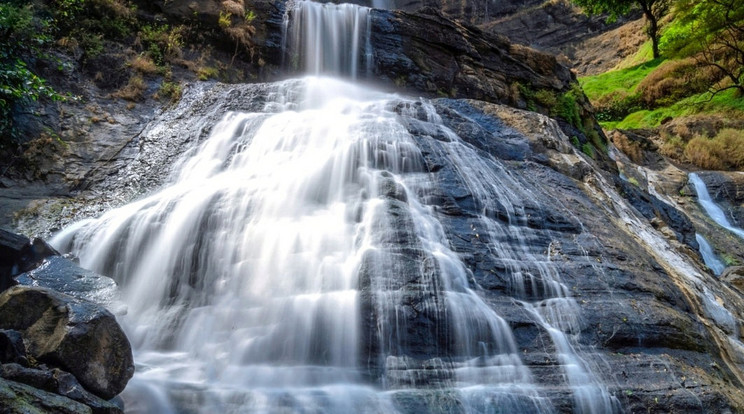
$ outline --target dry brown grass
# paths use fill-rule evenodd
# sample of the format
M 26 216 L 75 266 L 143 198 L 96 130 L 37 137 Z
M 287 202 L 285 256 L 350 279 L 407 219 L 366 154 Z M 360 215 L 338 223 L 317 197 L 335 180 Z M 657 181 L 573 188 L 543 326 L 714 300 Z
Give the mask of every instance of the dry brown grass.
M 122 18 L 128 18 L 133 17 L 134 12 L 129 6 L 128 1 L 124 0 L 94 0 L 90 2 L 95 6 L 97 6 L 107 10 L 117 17 Z
M 134 102 L 142 100 L 144 93 L 146 89 L 146 85 L 144 80 L 141 75 L 137 74 L 133 74 L 130 78 L 127 85 L 112 94 L 112 96 L 126 100 Z
M 647 76 L 638 86 L 636 90 L 640 95 L 642 101 L 649 107 L 655 107 L 668 105 L 688 96 L 706 91 L 708 87 L 721 79 L 722 75 L 720 71 L 710 66 L 702 66 L 693 58 L 665 62 Z
M 148 56 L 140 54 L 134 57 L 129 63 L 130 67 L 136 71 L 143 74 L 153 74 L 158 72 L 158 68 L 156 64 Z
M 222 9 L 227 12 L 233 15 L 243 17 L 245 16 L 245 11 L 244 6 L 242 0 L 227 0 L 222 2 Z
M 698 136 L 692 139 L 686 146 L 684 150 L 684 155 L 687 161 L 692 163 L 702 168 L 716 170 L 741 169 L 744 165 L 744 130 L 731 129 L 722 129 L 714 138 L 709 138 L 702 136 Z
M 616 147 L 621 151 L 630 159 L 638 165 L 643 159 L 643 151 L 639 142 L 631 140 L 624 134 L 616 130 L 610 137 L 611 140 Z

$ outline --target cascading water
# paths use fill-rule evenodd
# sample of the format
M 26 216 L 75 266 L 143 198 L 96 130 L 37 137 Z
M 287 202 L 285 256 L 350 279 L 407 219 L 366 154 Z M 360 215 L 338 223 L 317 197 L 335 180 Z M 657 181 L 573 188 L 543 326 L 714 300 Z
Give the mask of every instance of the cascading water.
M 300 0 L 292 3 L 290 11 L 292 18 L 288 14 L 284 20 L 283 28 L 285 41 L 283 51 L 285 56 L 291 56 L 289 64 L 296 69 L 302 70 L 309 74 L 342 75 L 356 79 L 358 74 L 368 72 L 371 66 L 371 60 L 369 8 L 348 4 L 317 3 L 310 1 Z
M 229 412 L 387 413 L 404 411 L 551 413 L 557 411 L 546 387 L 538 384 L 521 360 L 511 328 L 480 295 L 438 217 L 436 203 L 429 198 L 436 184 L 426 167 L 421 146 L 440 153 L 454 167 L 455 177 L 473 197 L 484 244 L 511 273 L 512 306 L 521 306 L 536 325 L 547 331 L 564 374 L 560 384 L 571 391 L 576 413 L 610 413 L 618 410 L 617 403 L 578 352 L 579 309 L 551 262 L 528 247 L 527 215 L 522 202 L 533 197 L 495 158 L 485 158 L 444 125 L 431 104 L 388 95 L 328 78 L 309 78 L 275 83 L 264 111 L 249 113 L 230 112 L 213 128 L 208 139 L 189 150 L 173 168 L 168 182 L 157 193 L 66 230 L 52 242 L 78 256 L 82 265 L 117 279 L 130 312 L 121 318 L 136 350 L 137 372 L 124 394 L 128 413 Z M 356 6 L 297 2 L 288 36 L 308 71 L 356 74 L 365 66 L 369 10 Z M 415 137 L 408 131 L 412 122 L 439 139 Z
M 695 189 L 698 196 L 698 200 L 701 205 L 710 218 L 722 227 L 731 232 L 744 240 L 744 229 L 739 228 L 732 225 L 721 208 L 713 201 L 708 191 L 707 187 L 700 177 L 695 173 L 690 173 L 689 178 Z
M 705 264 L 712 270 L 715 275 L 720 275 L 724 270 L 726 266 L 715 254 L 712 247 L 704 237 L 700 234 L 696 234 L 696 240 L 699 245 L 699 250 L 703 259 Z

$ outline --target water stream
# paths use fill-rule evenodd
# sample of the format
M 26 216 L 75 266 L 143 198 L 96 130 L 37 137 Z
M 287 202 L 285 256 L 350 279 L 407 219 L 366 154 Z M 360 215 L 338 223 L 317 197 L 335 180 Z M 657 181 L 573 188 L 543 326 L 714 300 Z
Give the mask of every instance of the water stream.
M 718 257 L 713 250 L 712 246 L 709 243 L 702 235 L 696 233 L 696 240 L 699 245 L 699 250 L 706 266 L 712 270 L 715 275 L 721 275 L 726 266 Z
M 698 196 L 698 200 L 700 204 L 711 219 L 722 227 L 743 239 L 744 239 L 744 230 L 731 224 L 724 212 L 712 199 L 705 184 L 696 173 L 689 173 L 689 179 L 695 189 Z
M 425 166 L 420 139 L 409 132 L 411 120 L 440 138 L 426 141 L 446 159 L 475 201 L 477 222 L 493 256 L 510 267 L 513 299 L 551 339 L 565 385 L 572 395 L 575 413 L 610 413 L 620 408 L 578 348 L 580 310 L 548 257 L 538 256 L 529 245 L 523 201 L 534 196 L 495 159 L 485 157 L 444 125 L 431 103 L 382 93 L 333 78 L 309 77 L 273 84 L 263 111 L 226 113 L 204 142 L 197 141 L 172 168 L 168 182 L 149 196 L 66 229 L 53 240 L 56 247 L 79 256 L 82 266 L 116 278 L 130 311 L 121 319 L 134 346 L 138 370 L 124 394 L 128 413 L 300 412 L 305 413 L 382 413 L 430 411 L 480 413 L 512 412 L 549 413 L 557 411 L 545 386 L 537 383 L 520 356 L 510 325 L 482 297 L 448 237 L 429 195 L 437 184 Z M 369 10 L 358 6 L 297 2 L 286 30 L 293 61 L 313 73 L 355 75 L 369 69 Z M 498 210 L 506 213 L 497 221 L 492 212 Z

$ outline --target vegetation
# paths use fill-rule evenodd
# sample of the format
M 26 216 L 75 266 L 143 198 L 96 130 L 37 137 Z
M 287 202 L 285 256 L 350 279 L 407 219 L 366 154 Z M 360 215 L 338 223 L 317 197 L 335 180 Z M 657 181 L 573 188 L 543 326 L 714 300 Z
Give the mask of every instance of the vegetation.
M 658 47 L 664 58 L 651 59 L 622 69 L 580 79 L 582 87 L 597 111 L 597 118 L 605 129 L 627 129 L 660 128 L 662 140 L 660 147 L 662 153 L 683 162 L 692 163 L 702 168 L 717 169 L 742 169 L 740 142 L 744 142 L 744 131 L 730 127 L 740 125 L 736 120 L 744 120 L 744 0 L 669 0 L 669 18 L 659 32 Z M 682 127 L 688 118 L 692 122 L 700 116 L 714 117 L 716 130 L 691 132 L 685 131 L 672 132 Z M 614 144 L 632 158 L 639 158 L 640 150 L 632 143 L 619 141 L 616 134 Z M 673 119 L 679 120 L 671 130 L 661 125 Z M 646 55 L 647 43 L 633 59 Z
M 0 2 L 0 147 L 4 147 L 11 143 L 17 134 L 13 113 L 17 105 L 22 105 L 42 99 L 60 100 L 65 98 L 46 84 L 45 80 L 35 74 L 30 67 L 28 56 L 44 57 L 43 48 L 51 42 L 52 21 L 35 16 L 33 7 L 22 2 Z
M 740 94 L 744 94 L 744 0 L 705 0 L 701 1 L 679 0 L 676 5 L 677 19 L 667 30 L 664 47 L 672 54 L 681 55 L 694 55 L 700 64 L 720 74 L 723 81 L 728 82 L 716 86 L 715 90 L 719 91 L 731 88 L 738 90 Z
M 255 54 L 255 13 L 245 9 L 243 0 L 226 0 L 221 2 L 222 9 L 213 23 L 205 23 L 196 11 L 185 24 L 172 24 L 161 19 L 141 18 L 151 12 L 139 12 L 133 0 L 1 0 L 0 5 L 0 149 L 9 149 L 13 152 L 22 151 L 34 137 L 21 135 L 17 121 L 19 115 L 31 112 L 35 101 L 60 101 L 70 97 L 51 88 L 45 78 L 57 77 L 77 66 L 94 74 L 96 83 L 101 88 L 117 89 L 110 95 L 134 102 L 146 99 L 157 88 L 154 96 L 172 101 L 181 97 L 182 84 L 172 79 L 174 70 L 184 68 L 192 72 L 194 77 L 203 80 L 218 77 L 241 78 L 243 70 L 230 68 L 240 53 L 252 62 Z M 234 43 L 230 65 L 220 63 L 219 58 L 212 58 L 212 47 L 200 47 L 206 36 L 220 36 Z M 147 7 L 147 2 L 137 1 Z
M 683 150 L 686 160 L 702 168 L 714 170 L 727 170 L 731 169 L 740 170 L 744 167 L 744 131 L 732 129 L 723 129 L 714 137 L 710 138 L 703 136 L 697 136 L 687 143 Z
M 584 11 L 590 14 L 608 14 L 610 20 L 614 20 L 621 16 L 626 15 L 636 8 L 639 8 L 643 13 L 648 23 L 647 29 L 647 33 L 652 43 L 652 50 L 653 58 L 660 58 L 659 45 L 659 20 L 663 17 L 667 10 L 667 2 L 664 0 L 570 0 L 584 9 Z

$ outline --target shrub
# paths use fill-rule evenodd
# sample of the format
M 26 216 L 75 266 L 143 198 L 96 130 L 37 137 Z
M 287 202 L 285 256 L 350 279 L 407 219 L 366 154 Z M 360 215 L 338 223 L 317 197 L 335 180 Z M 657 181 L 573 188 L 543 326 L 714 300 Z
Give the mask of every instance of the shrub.
M 686 143 L 680 136 L 676 136 L 666 137 L 659 149 L 660 153 L 665 156 L 675 159 L 681 159 L 684 153 Z
M 219 17 L 218 20 L 218 25 L 223 29 L 229 28 L 231 26 L 232 22 L 232 15 L 230 12 L 226 11 L 220 11 Z
M 181 98 L 183 91 L 182 85 L 178 82 L 173 82 L 165 81 L 161 84 L 160 88 L 155 97 L 157 99 L 163 98 L 167 98 L 171 103 L 175 103 Z
M 591 144 L 587 143 L 586 143 L 582 145 L 582 152 L 591 158 L 594 158 L 595 155 L 594 148 Z
M 702 168 L 718 170 L 733 169 L 739 169 L 744 166 L 744 130 L 724 129 L 719 132 L 715 137 L 709 138 L 701 136 L 697 136 L 690 141 L 686 146 L 684 150 L 684 157 L 690 162 Z
M 662 64 L 642 80 L 636 89 L 647 109 L 670 105 L 686 97 L 707 91 L 709 87 L 722 78 L 722 73 L 711 66 L 701 66 L 693 57 L 681 60 L 667 61 Z
M 641 163 L 643 155 L 643 151 L 640 146 L 639 142 L 631 140 L 624 134 L 616 131 L 612 136 L 611 139 L 615 146 L 627 156 L 631 160 L 636 163 Z
M 130 67 L 136 71 L 145 74 L 152 74 L 158 72 L 158 68 L 156 64 L 146 55 L 136 55 L 129 63 Z
M 182 49 L 184 44 L 183 40 L 184 26 L 171 27 L 165 23 L 165 25 L 155 26 L 147 25 L 143 26 L 138 34 L 138 40 L 152 61 L 159 66 L 163 66 L 167 63 L 172 62 L 182 57 L 183 53 Z

